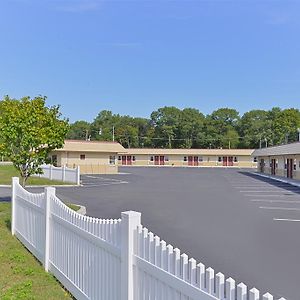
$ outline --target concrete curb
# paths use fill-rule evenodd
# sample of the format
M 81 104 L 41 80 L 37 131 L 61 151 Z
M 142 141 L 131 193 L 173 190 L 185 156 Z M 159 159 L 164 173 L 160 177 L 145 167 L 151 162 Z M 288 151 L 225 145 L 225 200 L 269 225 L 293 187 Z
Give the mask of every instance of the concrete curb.
M 271 179 L 277 181 L 284 183 L 289 184 L 293 186 L 300 187 L 300 181 L 299 183 L 293 182 L 290 181 L 283 178 L 273 176 L 259 173 L 253 172 L 252 174 L 265 178 Z
M 37 188 L 50 187 L 48 186 L 53 187 L 80 187 L 83 185 L 27 185 L 29 186 L 25 186 L 25 188 Z M 1 187 L 6 188 L 11 188 L 11 185 L 0 185 L 0 189 Z
M 75 204 L 74 205 L 80 206 L 80 209 L 76 212 L 82 215 L 86 215 L 86 207 L 81 205 Z

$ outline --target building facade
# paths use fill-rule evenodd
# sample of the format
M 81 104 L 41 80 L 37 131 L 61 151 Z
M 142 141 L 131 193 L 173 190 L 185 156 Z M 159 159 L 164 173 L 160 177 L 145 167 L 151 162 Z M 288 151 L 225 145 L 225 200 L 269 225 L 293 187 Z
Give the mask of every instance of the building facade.
M 251 168 L 257 168 L 256 158 L 252 157 L 253 149 L 147 149 L 143 148 L 137 149 L 131 148 L 133 149 L 126 149 L 126 152 L 118 154 L 118 165 L 141 166 L 163 166 L 186 167 L 228 167 Z
M 260 149 L 258 149 L 253 152 L 253 156 L 257 156 L 258 166 L 258 171 L 262 173 L 290 178 L 293 179 L 300 179 L 300 141 L 295 143 L 289 144 Z
M 65 140 L 64 147 L 56 150 L 51 153 L 51 159 L 53 164 L 57 166 L 66 166 L 72 168 L 80 166 L 80 170 L 81 174 L 113 174 L 118 173 L 117 154 L 126 150 L 121 144 L 114 142 L 85 141 L 73 140 Z

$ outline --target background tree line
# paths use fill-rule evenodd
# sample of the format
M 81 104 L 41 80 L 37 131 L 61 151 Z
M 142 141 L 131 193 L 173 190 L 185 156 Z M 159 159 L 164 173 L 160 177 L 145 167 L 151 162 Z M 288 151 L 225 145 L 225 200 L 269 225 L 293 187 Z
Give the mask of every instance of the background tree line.
M 205 115 L 196 109 L 192 108 L 179 109 L 175 107 L 162 107 L 157 110 L 152 112 L 149 119 L 124 115 L 114 114 L 110 111 L 104 110 L 99 112 L 93 122 L 89 123 L 85 121 L 77 121 L 71 125 L 67 138 L 71 139 L 112 141 L 113 138 L 127 148 L 141 147 L 164 148 L 256 148 L 281 144 L 296 141 L 298 138 L 298 128 L 300 128 L 300 110 L 295 108 L 283 109 L 275 107 L 270 110 L 252 110 L 245 113 L 241 116 L 237 110 L 229 108 L 221 108 L 214 111 L 210 115 Z

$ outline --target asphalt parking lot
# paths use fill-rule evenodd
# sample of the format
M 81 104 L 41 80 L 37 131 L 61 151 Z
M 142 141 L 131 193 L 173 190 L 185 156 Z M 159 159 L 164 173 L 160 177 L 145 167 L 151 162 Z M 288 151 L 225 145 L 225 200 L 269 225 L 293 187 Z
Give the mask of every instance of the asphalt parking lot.
M 232 169 L 174 168 L 121 168 L 121 175 L 94 175 L 82 176 L 83 187 L 65 188 L 57 188 L 57 195 L 65 201 L 86 205 L 88 215 L 103 218 L 119 218 L 122 211 L 133 210 L 142 212 L 142 223 L 150 230 L 198 261 L 233 278 L 248 285 L 249 288 L 256 287 L 263 293 L 268 291 L 276 297 L 284 297 L 289 300 L 299 300 L 300 238 L 300 189 L 295 187 L 251 174 L 248 170 Z M 3 189 L 0 196 L 6 197 Z

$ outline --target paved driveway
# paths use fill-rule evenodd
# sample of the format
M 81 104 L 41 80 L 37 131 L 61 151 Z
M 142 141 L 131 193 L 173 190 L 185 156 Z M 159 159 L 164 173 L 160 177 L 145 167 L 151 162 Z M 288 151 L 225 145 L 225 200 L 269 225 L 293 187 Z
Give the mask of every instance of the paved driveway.
M 67 201 L 85 205 L 89 215 L 102 218 L 119 218 L 122 211 L 133 210 L 142 212 L 142 224 L 163 239 L 205 264 L 214 268 L 216 272 L 221 272 L 247 284 L 249 288 L 256 287 L 264 293 L 268 291 L 278 298 L 283 296 L 291 300 L 299 300 L 300 264 L 300 189 L 281 183 L 249 174 L 246 170 L 226 169 L 170 168 L 121 168 L 122 172 L 131 174 L 83 177 L 84 187 L 78 188 L 61 188 L 57 190 L 59 197 Z

